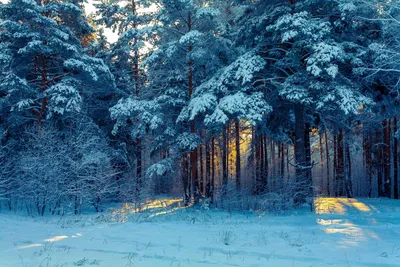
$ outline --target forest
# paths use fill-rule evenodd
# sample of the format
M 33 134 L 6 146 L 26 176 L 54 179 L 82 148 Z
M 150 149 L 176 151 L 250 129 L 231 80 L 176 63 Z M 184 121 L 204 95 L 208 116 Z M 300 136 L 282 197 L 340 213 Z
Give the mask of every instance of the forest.
M 100 212 L 114 203 L 133 203 L 139 211 L 148 200 L 163 196 L 182 197 L 184 206 L 212 206 L 227 210 L 286 210 L 308 204 L 312 210 L 315 197 L 399 198 L 399 128 L 398 124 L 400 77 L 400 1 L 396 0 L 155 0 L 10 0 L 0 4 L 0 209 L 38 215 L 80 214 L 86 210 Z

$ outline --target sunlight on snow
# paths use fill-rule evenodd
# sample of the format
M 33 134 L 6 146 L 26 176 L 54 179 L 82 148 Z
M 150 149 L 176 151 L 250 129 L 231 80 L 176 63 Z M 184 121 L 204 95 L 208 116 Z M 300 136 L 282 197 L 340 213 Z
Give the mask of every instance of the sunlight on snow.
M 17 247 L 17 249 L 24 249 L 36 247 L 40 247 L 44 245 L 42 244 L 29 244 L 31 245 L 26 245 Z
M 318 198 L 314 200 L 315 210 L 317 214 L 337 214 L 344 215 L 348 213 L 352 208 L 359 212 L 371 212 L 371 210 L 376 210 L 374 206 L 369 206 L 356 199 L 340 198 Z
M 83 235 L 80 233 L 76 233 L 76 234 L 71 236 L 71 238 L 75 238 L 80 237 Z
M 150 217 L 167 214 L 182 208 L 188 208 L 183 206 L 181 198 L 176 199 L 166 198 L 164 199 L 150 200 L 146 202 L 147 203 L 140 207 L 136 205 L 131 203 L 124 203 L 121 208 L 114 209 L 112 212 L 113 215 L 121 216 L 120 222 L 126 222 L 129 214 L 133 214 L 141 212 L 155 212 Z
M 339 224 L 343 222 L 343 220 L 331 220 L 317 219 L 317 223 L 321 225 L 334 225 Z
M 66 239 L 67 239 L 70 237 L 63 235 L 59 236 L 55 236 L 51 238 L 45 239 L 44 242 L 51 243 L 60 241 Z M 17 249 L 25 249 L 37 247 L 41 247 L 45 245 L 41 244 L 37 243 L 38 244 L 31 244 L 17 247 Z M 80 233 L 76 233 L 76 234 L 71 236 L 71 238 L 75 238 L 83 236 L 84 235 Z
M 366 232 L 355 224 L 345 219 L 334 219 L 328 220 L 318 218 L 317 223 L 325 228 L 322 230 L 327 234 L 338 234 L 344 237 L 336 244 L 341 248 L 346 248 L 349 246 L 353 247 L 358 246 L 360 241 L 366 241 L 370 238 L 376 239 L 380 239 L 379 236 L 372 232 Z M 346 215 L 359 212 L 364 213 L 369 213 L 373 211 L 377 211 L 375 207 L 366 204 L 357 199 L 339 198 L 319 198 L 314 201 L 316 214 L 320 215 L 327 214 Z
M 55 236 L 55 237 L 44 240 L 46 242 L 55 242 L 65 239 L 70 238 L 67 236 Z

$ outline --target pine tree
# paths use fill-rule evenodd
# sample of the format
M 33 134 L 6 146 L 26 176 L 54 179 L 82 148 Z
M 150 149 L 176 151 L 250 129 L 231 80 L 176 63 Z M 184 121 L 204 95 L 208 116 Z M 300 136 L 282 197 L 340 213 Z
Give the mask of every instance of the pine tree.
M 93 86 L 98 85 L 100 89 L 106 86 L 113 87 L 113 78 L 103 61 L 86 55 L 83 51 L 78 34 L 83 35 L 89 33 L 91 28 L 81 17 L 82 10 L 78 6 L 67 3 L 39 3 L 32 1 L 13 0 L 9 3 L 1 6 L 1 42 L 7 54 L 11 59 L 3 69 L 1 75 L 3 90 L 9 104 L 9 111 L 16 111 L 23 117 L 22 121 L 27 122 L 34 120 L 40 126 L 45 118 L 58 118 L 72 112 L 80 112 L 82 107 L 82 97 L 93 94 Z M 7 85 L 18 83 L 16 88 Z

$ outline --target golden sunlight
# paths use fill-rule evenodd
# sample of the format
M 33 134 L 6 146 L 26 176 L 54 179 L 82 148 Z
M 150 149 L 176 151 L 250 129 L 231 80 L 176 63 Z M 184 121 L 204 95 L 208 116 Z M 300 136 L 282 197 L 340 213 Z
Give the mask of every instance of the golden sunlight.
M 359 212 L 371 212 L 374 208 L 373 206 L 369 206 L 356 199 L 342 198 L 318 198 L 314 200 L 315 210 L 317 214 L 338 214 L 342 215 L 347 214 L 348 211 L 352 209 Z
M 26 249 L 31 248 L 44 246 L 41 244 L 29 244 L 31 245 L 26 245 L 17 247 L 17 249 Z
M 65 239 L 70 238 L 67 236 L 53 236 L 55 237 L 44 240 L 46 242 L 55 242 Z

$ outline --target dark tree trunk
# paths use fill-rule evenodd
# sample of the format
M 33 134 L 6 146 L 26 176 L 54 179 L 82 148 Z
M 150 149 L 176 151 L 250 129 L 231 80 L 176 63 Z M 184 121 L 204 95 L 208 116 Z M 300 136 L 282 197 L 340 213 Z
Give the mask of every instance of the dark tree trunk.
M 182 175 L 182 181 L 184 193 L 184 205 L 187 206 L 190 204 L 191 196 L 190 182 L 189 178 L 188 167 L 188 162 L 187 157 L 188 156 L 184 155 L 182 157 L 182 172 L 181 177 Z
M 254 136 L 255 137 L 253 143 L 254 141 L 255 157 L 255 163 L 256 167 L 255 176 L 255 180 L 253 192 L 256 195 L 260 194 L 262 185 L 261 178 L 261 168 L 260 155 L 261 151 L 260 144 L 260 136 L 256 135 L 258 134 L 256 132 Z
M 260 182 L 261 188 L 259 188 L 259 193 L 263 193 L 266 189 L 265 174 L 265 159 L 264 161 L 265 153 L 265 142 L 263 134 L 262 133 L 259 137 L 259 143 L 258 145 L 260 149 L 259 155 L 260 167 L 260 178 L 261 184 Z
M 276 164 L 275 159 L 276 155 L 275 154 L 275 148 L 274 141 L 272 140 L 270 140 L 270 145 L 271 163 L 271 186 L 273 186 L 274 180 L 276 176 Z
M 295 149 L 296 171 L 296 181 L 298 184 L 296 187 L 296 193 L 294 199 L 295 203 L 300 204 L 305 203 L 307 198 L 312 196 L 312 185 L 308 179 L 308 168 L 311 167 L 307 165 L 306 137 L 306 128 L 304 118 L 304 108 L 300 105 L 294 105 L 295 123 Z
M 339 133 L 337 137 L 336 143 L 337 155 L 337 160 L 336 181 L 336 196 L 344 196 L 345 181 L 344 164 L 344 150 L 343 133 L 343 129 L 339 129 Z
M 397 129 L 397 118 L 396 116 L 393 120 L 393 158 L 394 174 L 393 181 L 394 195 L 394 199 L 399 199 L 398 179 L 398 163 L 399 165 L 398 158 L 398 138 L 396 137 Z
M 286 164 L 286 168 L 287 178 L 289 182 L 290 180 L 290 166 L 289 161 L 290 163 L 289 156 L 289 145 L 286 145 L 286 159 L 287 157 Z
M 327 192 L 327 196 L 331 196 L 330 187 L 330 159 L 329 152 L 328 135 L 326 130 L 325 135 L 325 142 L 326 160 L 326 170 L 327 170 L 326 174 L 326 178 L 327 184 L 326 183 Z
M 352 178 L 352 172 L 351 157 L 350 148 L 349 144 L 348 135 L 346 135 L 345 140 L 345 144 L 346 162 L 346 176 L 345 180 L 346 192 L 348 198 L 352 198 L 353 197 Z
M 263 179 L 263 183 L 264 189 L 266 189 L 268 185 L 269 174 L 269 170 L 268 153 L 268 142 L 266 134 L 263 134 L 264 144 L 264 162 Z M 270 190 L 272 189 L 270 185 Z
M 211 182 L 211 168 L 210 143 L 208 140 L 206 143 L 205 149 L 206 163 L 205 169 L 206 167 L 205 182 L 206 183 L 205 190 L 205 196 L 206 198 L 210 198 Z
M 136 196 L 138 203 L 141 199 L 141 193 L 143 185 L 142 176 L 142 143 L 141 145 L 142 140 L 139 138 L 137 138 L 136 141 L 136 185 Z
M 203 157 L 203 145 L 200 145 L 199 148 L 199 161 L 198 159 L 200 170 L 200 174 L 199 178 L 200 184 L 200 189 L 201 195 L 204 195 L 205 193 L 205 184 L 206 184 L 204 180 L 204 174 Z
M 235 123 L 235 136 L 236 154 L 236 163 L 235 161 L 236 167 L 236 187 L 237 191 L 240 191 L 241 187 L 241 161 L 240 142 L 240 124 L 239 120 L 236 120 Z
M 337 145 L 337 136 L 338 135 L 334 134 L 333 147 L 334 156 L 333 157 L 334 161 L 333 172 L 333 176 L 332 180 L 333 188 L 334 192 L 332 192 L 332 196 L 338 197 L 337 196 L 337 164 L 338 166 L 337 159 L 337 150 L 338 152 Z
M 283 178 L 285 175 L 285 167 L 284 169 L 285 163 L 285 145 L 286 144 L 282 143 L 280 145 L 281 149 L 280 147 L 281 152 L 280 163 L 280 176 Z
M 323 155 L 324 157 L 323 149 L 322 134 L 320 129 L 319 131 L 319 145 L 320 163 L 320 177 L 321 175 L 320 184 L 320 190 L 322 194 L 325 194 L 326 190 L 325 191 L 324 174 L 324 164 Z
M 211 142 L 211 180 L 210 191 L 210 195 L 211 203 L 214 203 L 214 198 L 215 180 L 215 174 L 216 170 L 215 161 L 215 139 L 216 138 L 212 137 Z
M 223 202 L 224 202 L 227 195 L 228 175 L 228 146 L 228 138 L 227 134 L 228 126 L 224 126 L 223 128 L 222 137 L 222 182 L 222 197 Z
M 199 179 L 197 168 L 198 160 L 197 149 L 195 149 L 191 152 L 190 153 L 190 174 L 193 185 L 193 191 L 194 203 L 196 204 L 198 203 L 200 198 Z M 194 127 L 193 125 L 192 132 L 193 134 L 194 132 Z
M 390 167 L 391 161 L 391 141 L 390 143 L 391 135 L 391 127 L 390 120 L 386 119 L 383 122 L 383 137 L 384 141 L 383 154 L 383 165 L 384 177 L 383 181 L 384 185 L 384 196 L 390 198 L 391 196 L 391 165 Z
M 304 140 L 306 156 L 306 167 L 307 165 L 306 172 L 306 179 L 307 183 L 311 188 L 312 190 L 312 171 L 311 152 L 311 147 L 310 136 L 311 128 L 310 123 L 305 123 L 305 130 L 304 134 L 305 134 Z
M 376 156 L 377 175 L 378 187 L 378 197 L 382 197 L 384 196 L 383 185 L 383 172 L 382 165 L 383 167 L 382 154 L 383 154 L 381 142 L 382 142 L 381 137 L 381 132 L 378 130 L 377 129 L 375 136 Z
M 372 197 L 372 178 L 373 173 L 372 152 L 372 146 L 371 148 L 372 139 L 371 134 L 367 132 L 364 129 L 363 151 L 364 157 L 363 164 L 368 182 L 368 197 Z

